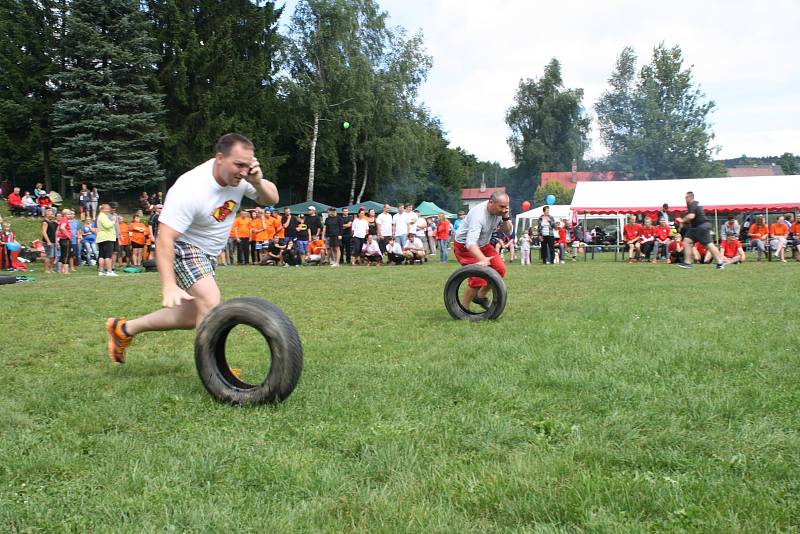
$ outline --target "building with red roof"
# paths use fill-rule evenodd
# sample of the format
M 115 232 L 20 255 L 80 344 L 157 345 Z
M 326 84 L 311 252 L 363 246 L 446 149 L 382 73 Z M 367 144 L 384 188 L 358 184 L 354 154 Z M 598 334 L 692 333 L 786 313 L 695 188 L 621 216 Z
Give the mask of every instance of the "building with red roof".
M 462 204 L 466 205 L 468 209 L 472 209 L 476 205 L 489 199 L 494 192 L 506 193 L 506 187 L 486 187 L 483 185 L 479 188 L 462 188 L 461 197 Z

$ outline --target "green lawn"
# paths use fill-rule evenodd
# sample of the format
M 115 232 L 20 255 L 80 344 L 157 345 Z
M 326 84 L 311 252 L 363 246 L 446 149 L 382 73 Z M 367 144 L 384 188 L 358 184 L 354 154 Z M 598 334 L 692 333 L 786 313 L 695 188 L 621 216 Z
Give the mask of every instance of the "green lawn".
M 509 304 L 500 320 L 489 323 L 453 322 L 442 305 L 442 285 L 456 264 L 373 268 L 227 268 L 218 273 L 224 298 L 252 295 L 274 301 L 294 320 L 304 342 L 305 370 L 294 395 L 279 406 L 236 408 L 213 402 L 193 368 L 193 332 L 148 333 L 134 340 L 125 366 L 111 366 L 105 352 L 104 318 L 114 314 L 138 316 L 161 302 L 157 274 L 100 278 L 86 269 L 74 275 L 44 275 L 37 264 L 36 282 L 0 287 L 0 532 L 57 532 L 198 531 L 209 532 L 489 532 L 796 531 L 800 526 L 800 441 L 796 411 L 800 402 L 799 327 L 793 316 L 800 264 L 750 263 L 718 272 L 708 266 L 686 271 L 671 267 L 597 261 L 555 266 L 509 267 Z M 245 329 L 228 342 L 235 363 L 254 375 L 267 369 L 258 335 Z

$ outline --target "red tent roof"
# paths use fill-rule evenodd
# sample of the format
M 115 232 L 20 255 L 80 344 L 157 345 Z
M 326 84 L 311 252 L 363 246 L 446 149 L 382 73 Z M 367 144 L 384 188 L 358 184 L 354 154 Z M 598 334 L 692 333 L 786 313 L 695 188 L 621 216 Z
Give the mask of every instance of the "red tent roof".
M 491 188 L 487 187 L 482 192 L 480 188 L 466 188 L 462 189 L 461 200 L 479 200 L 488 199 L 495 192 L 506 193 L 506 187 L 501 187 Z

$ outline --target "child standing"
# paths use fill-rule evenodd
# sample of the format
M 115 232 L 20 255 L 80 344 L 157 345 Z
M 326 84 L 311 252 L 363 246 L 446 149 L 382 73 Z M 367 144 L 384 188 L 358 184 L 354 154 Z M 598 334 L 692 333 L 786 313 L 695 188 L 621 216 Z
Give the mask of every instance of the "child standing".
M 521 265 L 530 265 L 530 257 L 531 239 L 528 233 L 524 233 L 521 238 L 520 241 Z

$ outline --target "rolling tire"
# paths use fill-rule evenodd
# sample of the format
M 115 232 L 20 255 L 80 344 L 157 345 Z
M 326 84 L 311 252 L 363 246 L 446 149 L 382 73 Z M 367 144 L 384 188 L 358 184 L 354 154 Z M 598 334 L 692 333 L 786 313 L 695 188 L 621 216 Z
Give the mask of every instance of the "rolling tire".
M 507 290 L 504 281 L 497 271 L 489 267 L 474 265 L 466 265 L 455 271 L 446 282 L 444 290 L 444 300 L 446 309 L 454 319 L 475 321 L 486 320 L 493 320 L 499 318 L 505 307 L 507 299 Z M 459 297 L 459 288 L 465 280 L 473 277 L 480 278 L 488 282 L 492 299 L 489 309 L 478 312 L 471 311 L 463 306 Z
M 198 327 L 195 343 L 195 361 L 198 373 L 205 387 L 212 396 L 221 402 L 238 405 L 276 403 L 285 400 L 297 386 L 303 367 L 303 350 L 298 332 L 288 317 L 274 304 L 258 298 L 235 298 L 215 307 Z M 248 325 L 259 331 L 266 340 L 271 354 L 271 364 L 265 380 L 260 384 L 251 384 L 238 379 L 231 370 L 225 355 L 225 345 L 228 335 L 233 328 L 241 324 Z

